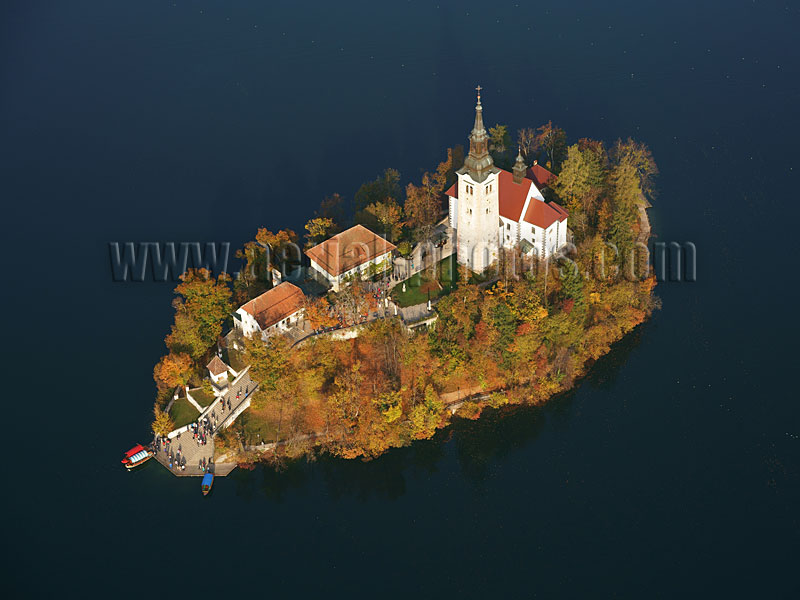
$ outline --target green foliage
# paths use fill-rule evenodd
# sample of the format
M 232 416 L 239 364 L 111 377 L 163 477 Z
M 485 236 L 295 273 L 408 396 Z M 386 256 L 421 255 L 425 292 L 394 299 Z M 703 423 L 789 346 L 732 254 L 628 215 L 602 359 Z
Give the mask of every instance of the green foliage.
M 562 295 L 565 299 L 572 300 L 574 310 L 582 314 L 586 306 L 584 287 L 584 280 L 579 269 L 575 263 L 571 262 L 560 267 L 561 279 L 561 291 Z
M 489 129 L 490 145 L 490 149 L 499 154 L 504 154 L 510 145 L 510 136 L 506 125 L 497 124 Z
M 228 285 L 229 277 L 224 273 L 215 280 L 206 269 L 190 269 L 181 278 L 182 282 L 176 287 L 175 293 L 180 296 L 174 303 L 176 310 L 175 322 L 171 333 L 166 339 L 167 346 L 175 353 L 185 352 L 195 360 L 203 356 L 211 345 L 215 343 L 221 333 L 223 323 L 232 311 L 231 297 L 232 293 Z
M 398 199 L 401 197 L 402 190 L 400 186 L 400 173 L 396 170 L 391 168 L 387 168 L 382 175 L 373 181 L 363 184 L 356 193 L 354 199 L 355 210 L 358 211 L 365 209 L 368 205 L 379 202 L 384 202 L 387 198 Z
M 406 257 L 410 254 L 413 248 L 410 242 L 406 241 L 402 241 L 397 245 L 397 249 L 401 256 Z

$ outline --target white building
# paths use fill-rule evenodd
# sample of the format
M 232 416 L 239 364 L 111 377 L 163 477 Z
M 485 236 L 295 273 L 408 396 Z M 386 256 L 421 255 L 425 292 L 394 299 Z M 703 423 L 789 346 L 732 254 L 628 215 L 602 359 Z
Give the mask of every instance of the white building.
M 296 286 L 289 282 L 283 282 L 245 304 L 234 313 L 234 325 L 246 336 L 258 334 L 265 340 L 273 334 L 287 331 L 301 319 L 304 313 L 305 297 L 302 291 Z
M 228 378 L 228 367 L 216 354 L 207 365 L 211 380 L 215 383 L 218 383 Z
M 305 251 L 310 260 L 311 274 L 337 291 L 356 277 L 364 278 L 375 275 L 392 267 L 392 251 L 397 247 L 360 224 L 349 229 L 332 237 L 324 242 Z
M 449 224 L 456 231 L 457 262 L 479 273 L 496 260 L 499 247 L 511 248 L 519 244 L 540 259 L 549 258 L 567 243 L 567 211 L 554 202 L 546 202 L 540 190 L 555 176 L 536 163 L 528 170 L 520 153 L 511 173 L 495 166 L 488 150 L 488 137 L 484 127 L 479 93 L 474 127 L 469 137 L 470 150 L 463 167 L 457 171 L 458 181 L 445 193 L 449 198 Z

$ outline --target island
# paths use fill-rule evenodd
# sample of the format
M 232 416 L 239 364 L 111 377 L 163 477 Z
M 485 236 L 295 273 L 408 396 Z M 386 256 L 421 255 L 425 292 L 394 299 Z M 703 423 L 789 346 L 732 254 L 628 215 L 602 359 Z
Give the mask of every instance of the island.
M 650 227 L 647 215 L 657 169 L 649 148 L 636 140 L 618 140 L 611 146 L 585 137 L 568 146 L 566 132 L 551 123 L 519 130 L 514 144 L 506 126 L 485 127 L 479 86 L 468 151 L 455 145 L 435 169 L 403 187 L 400 174 L 392 168 L 359 188 L 350 203 L 337 193 L 325 199 L 305 226 L 304 241 L 292 230 L 258 229 L 254 239 L 236 253 L 242 264 L 235 277 L 198 268 L 187 269 L 176 289 L 174 324 L 165 340 L 168 351 L 153 369 L 157 390 L 152 427 L 158 460 L 177 474 L 200 475 L 214 464 L 218 475 L 263 461 L 275 463 L 320 453 L 363 460 L 432 436 L 454 418 L 478 419 L 484 410 L 514 404 L 538 404 L 571 388 L 612 345 L 647 319 L 658 306 L 648 254 Z

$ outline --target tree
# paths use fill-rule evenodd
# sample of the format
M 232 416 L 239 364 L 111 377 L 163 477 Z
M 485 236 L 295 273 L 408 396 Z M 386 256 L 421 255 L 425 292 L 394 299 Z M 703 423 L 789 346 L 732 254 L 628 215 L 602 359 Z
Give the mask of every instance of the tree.
M 501 155 L 505 153 L 510 143 L 510 138 L 507 127 L 506 125 L 497 124 L 489 129 L 490 145 L 490 149 Z
M 402 217 L 402 209 L 393 198 L 387 198 L 385 201 L 372 203 L 365 208 L 366 212 L 372 215 L 387 235 L 392 242 L 399 234 L 400 226 L 400 221 Z
M 612 182 L 616 188 L 617 195 L 627 194 L 631 203 L 638 203 L 653 196 L 653 179 L 659 172 L 650 150 L 646 145 L 628 138 L 625 142 L 618 139 L 611 151 L 611 155 L 613 167 L 612 172 Z M 635 180 L 636 186 L 632 185 Z
M 339 193 L 335 193 L 330 196 L 326 196 L 322 201 L 316 216 L 324 218 L 328 218 L 334 221 L 334 223 L 342 223 L 345 217 L 345 204 L 344 199 Z
M 193 369 L 193 362 L 190 356 L 185 353 L 173 353 L 171 352 L 161 358 L 154 369 L 154 379 L 159 390 L 164 390 L 186 385 L 192 375 Z
M 416 405 L 411 409 L 410 419 L 413 435 L 418 439 L 424 439 L 432 436 L 441 420 L 441 414 L 443 406 L 439 399 L 438 395 L 432 385 L 428 385 L 425 390 L 425 401 Z
M 165 341 L 171 351 L 188 353 L 194 360 L 200 358 L 217 339 L 221 333 L 223 323 L 232 311 L 231 299 L 232 293 L 228 283 L 230 279 L 224 272 L 215 280 L 207 269 L 189 269 L 181 278 L 181 282 L 174 291 L 180 296 L 173 303 L 176 309 L 175 323 L 170 334 Z
M 306 297 L 305 304 L 305 318 L 311 325 L 313 329 L 332 327 L 338 323 L 336 317 L 330 314 L 330 305 L 327 299 L 323 297 L 319 298 Z
M 423 240 L 427 240 L 430 236 L 434 227 L 441 213 L 442 204 L 441 199 L 454 158 L 453 149 L 448 149 L 446 160 L 439 164 L 434 172 L 427 172 L 423 174 L 422 181 L 420 186 L 409 183 L 406 189 L 405 211 L 409 224 L 417 229 L 418 237 Z
M 349 428 L 356 426 L 360 412 L 360 388 L 363 378 L 361 371 L 362 362 L 356 360 L 349 369 L 344 369 L 334 379 L 334 391 L 329 400 L 329 406 L 333 413 L 334 418 Z
M 513 294 L 509 299 L 509 306 L 515 318 L 521 321 L 532 325 L 535 324 L 547 316 L 547 310 L 543 307 L 541 299 L 531 282 L 525 281 L 521 281 L 513 287 Z
M 154 419 L 152 423 L 151 428 L 154 434 L 163 437 L 167 436 L 175 427 L 172 420 L 167 412 L 161 410 L 157 404 L 153 408 L 154 415 Z
M 293 230 L 288 229 L 284 230 L 280 230 L 275 234 L 265 228 L 259 228 L 256 235 L 256 241 L 263 246 L 269 247 L 272 252 L 273 264 L 279 264 L 275 261 L 275 257 L 288 246 L 297 242 L 298 236 Z
M 553 189 L 565 205 L 570 214 L 570 221 L 580 240 L 586 235 L 590 217 L 594 216 L 593 211 L 597 201 L 606 188 L 606 155 L 601 143 L 592 145 L 585 143 L 571 145 L 567 150 L 567 157 L 563 164 L 558 177 L 553 185 Z
M 308 245 L 311 246 L 315 245 L 325 240 L 334 226 L 333 220 L 329 218 L 318 217 L 312 219 L 306 223 L 305 228 L 307 231 Z
M 362 185 L 356 193 L 354 199 L 354 207 L 356 211 L 362 210 L 370 204 L 383 201 L 387 198 L 399 198 L 401 193 L 400 180 L 400 173 L 396 170 L 391 168 L 387 168 L 382 175 L 375 180 Z
M 289 344 L 285 337 L 280 335 L 275 335 L 268 338 L 266 342 L 258 336 L 245 337 L 245 360 L 250 366 L 250 373 L 252 378 L 259 382 L 259 389 L 263 391 L 268 399 L 270 392 L 274 392 L 289 374 Z
M 260 228 L 256 235 L 256 242 L 263 247 L 269 248 L 269 253 L 271 266 L 281 269 L 288 263 L 299 265 L 302 259 L 299 248 L 297 246 L 298 236 L 294 231 L 289 229 L 283 230 L 274 233 L 264 228 Z
M 566 149 L 566 133 L 560 128 L 553 126 L 552 122 L 548 121 L 547 123 L 537 128 L 537 144 L 545 153 L 548 159 L 549 168 L 557 172 L 563 159 Z
M 530 162 L 532 157 L 538 152 L 539 146 L 538 136 L 535 129 L 530 128 L 519 129 L 517 136 L 517 141 L 524 158 L 526 162 Z

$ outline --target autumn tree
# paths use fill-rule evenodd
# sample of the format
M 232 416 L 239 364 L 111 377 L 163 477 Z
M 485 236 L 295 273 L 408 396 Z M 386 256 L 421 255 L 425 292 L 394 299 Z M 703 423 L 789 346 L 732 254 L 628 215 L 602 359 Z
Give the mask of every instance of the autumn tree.
M 277 390 L 279 385 L 289 373 L 289 347 L 288 342 L 284 336 L 278 335 L 271 336 L 265 342 L 257 335 L 244 338 L 245 349 L 244 354 L 245 361 L 250 365 L 250 375 L 254 380 L 259 382 L 259 389 L 267 395 Z
M 416 228 L 419 239 L 425 240 L 429 239 L 435 225 L 438 220 L 442 210 L 442 196 L 454 158 L 453 150 L 448 148 L 446 160 L 439 164 L 434 172 L 427 172 L 423 174 L 422 181 L 420 186 L 409 183 L 406 189 L 405 213 L 409 223 L 412 227 Z
M 331 315 L 330 303 L 325 297 L 315 298 L 307 296 L 305 300 L 305 319 L 310 323 L 311 327 L 315 329 L 331 327 L 335 326 L 338 322 L 335 316 Z
M 185 386 L 188 382 L 193 372 L 194 364 L 190 356 L 185 353 L 173 353 L 171 352 L 160 359 L 154 369 L 154 379 L 159 390 L 162 391 L 180 386 Z
M 168 413 L 160 409 L 157 403 L 153 408 L 154 415 L 154 419 L 151 425 L 151 428 L 154 434 L 163 437 L 167 436 L 172 431 L 175 429 L 174 423 Z
M 308 241 L 307 245 L 312 246 L 320 243 L 326 239 L 334 227 L 334 221 L 329 218 L 317 217 L 308 221 L 305 226 L 307 232 L 306 236 Z
M 554 125 L 549 121 L 537 129 L 537 135 L 536 142 L 538 146 L 546 155 L 548 162 L 548 168 L 557 173 L 566 152 L 566 133 L 560 128 Z
M 373 217 L 379 226 L 381 231 L 386 233 L 389 241 L 394 241 L 400 233 L 400 223 L 402 216 L 402 209 L 393 198 L 388 198 L 381 202 L 376 202 L 371 204 L 366 207 L 365 212 Z
M 441 421 L 441 415 L 444 408 L 435 389 L 432 385 L 428 385 L 425 390 L 424 401 L 416 405 L 411 409 L 410 420 L 412 427 L 412 433 L 415 438 L 420 439 L 430 438 L 435 432 L 437 427 Z
M 175 323 L 165 341 L 170 350 L 177 353 L 186 352 L 194 361 L 203 356 L 211 345 L 215 343 L 222 331 L 222 324 L 232 311 L 231 299 L 232 293 L 228 283 L 230 279 L 224 272 L 215 280 L 207 269 L 189 269 L 181 278 L 181 282 L 174 291 L 179 296 L 173 303 L 176 310 Z

